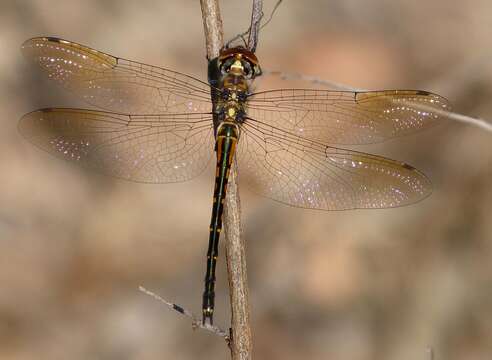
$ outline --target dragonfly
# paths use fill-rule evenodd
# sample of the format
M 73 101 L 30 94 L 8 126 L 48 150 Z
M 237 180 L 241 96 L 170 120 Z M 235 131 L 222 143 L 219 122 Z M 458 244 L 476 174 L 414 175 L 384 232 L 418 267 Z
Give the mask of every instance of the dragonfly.
M 348 149 L 344 146 L 377 143 L 432 127 L 449 107 L 448 101 L 439 95 L 419 90 L 347 91 L 300 89 L 278 89 L 253 92 L 251 82 L 262 73 L 256 54 L 242 47 L 224 48 L 216 59 L 208 62 L 208 82 L 168 69 L 119 58 L 77 43 L 50 37 L 37 37 L 26 41 L 21 48 L 26 58 L 41 68 L 49 78 L 100 110 L 69 108 L 45 108 L 25 114 L 19 122 L 19 130 L 24 137 L 38 147 L 62 159 L 113 177 L 144 183 L 170 183 L 187 181 L 201 174 L 214 157 L 216 170 L 202 309 L 203 322 L 213 324 L 216 267 L 224 206 L 231 167 L 236 162 L 239 174 L 249 174 L 255 185 L 253 190 L 263 196 L 294 207 L 325 210 L 370 209 L 399 207 L 417 202 L 430 195 L 432 185 L 424 174 L 408 164 L 383 157 Z

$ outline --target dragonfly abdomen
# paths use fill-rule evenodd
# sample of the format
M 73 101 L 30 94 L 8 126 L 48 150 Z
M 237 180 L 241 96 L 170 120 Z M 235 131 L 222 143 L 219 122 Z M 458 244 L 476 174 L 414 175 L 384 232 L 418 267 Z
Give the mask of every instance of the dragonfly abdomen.
M 210 231 L 209 244 L 207 255 L 207 268 L 205 280 L 205 290 L 203 296 L 203 304 L 202 308 L 203 314 L 203 322 L 208 321 L 213 324 L 214 297 L 215 297 L 214 289 L 215 285 L 215 271 L 218 254 L 218 246 L 220 235 L 222 228 L 222 219 L 224 206 L 227 190 L 227 184 L 239 134 L 239 130 L 236 124 L 229 122 L 224 122 L 217 128 L 216 147 L 216 152 L 217 158 L 215 183 Z

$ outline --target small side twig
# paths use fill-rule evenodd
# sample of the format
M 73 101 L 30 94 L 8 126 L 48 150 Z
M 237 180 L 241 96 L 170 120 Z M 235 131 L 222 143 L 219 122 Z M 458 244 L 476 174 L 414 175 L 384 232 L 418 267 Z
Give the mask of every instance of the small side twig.
M 207 324 L 203 324 L 202 319 L 194 314 L 190 311 L 174 303 L 167 301 L 160 296 L 151 291 L 148 290 L 142 286 L 139 286 L 139 290 L 145 294 L 150 296 L 155 299 L 164 304 L 173 310 L 189 318 L 192 322 L 192 327 L 195 329 L 199 328 L 204 330 L 209 331 L 217 335 L 223 337 L 229 344 L 230 338 L 228 332 L 225 331 L 218 327 L 214 325 Z
M 327 87 L 327 88 L 344 91 L 369 91 L 365 89 L 356 88 L 346 85 L 330 81 L 324 80 L 314 76 L 310 76 L 296 73 L 290 73 L 265 69 L 263 69 L 263 75 L 277 76 L 284 80 L 299 80 L 309 82 Z M 417 105 L 412 103 L 411 105 L 425 111 L 425 110 L 430 111 L 445 118 L 477 127 L 487 131 L 492 132 L 492 122 L 490 121 L 465 115 L 449 110 L 439 109 L 421 104 Z
M 276 4 L 270 14 L 269 18 L 261 25 L 261 21 L 263 20 L 264 14 L 262 11 L 262 7 L 261 3 L 256 4 L 253 5 L 253 9 L 252 20 L 251 24 L 246 31 L 238 34 L 231 39 L 226 43 L 226 47 L 228 47 L 238 39 L 242 39 L 245 45 L 251 50 L 255 52 L 257 46 L 258 40 L 258 35 L 260 30 L 261 30 L 271 22 L 277 10 L 281 4 L 283 0 L 277 0 Z M 248 34 L 251 39 L 250 45 L 247 43 L 244 36 Z M 253 25 L 257 27 L 252 35 L 251 30 Z
M 251 22 L 248 40 L 248 49 L 253 52 L 255 52 L 258 44 L 258 36 L 260 27 L 260 23 L 263 16 L 262 8 L 263 6 L 263 0 L 253 0 L 253 6 L 252 13 Z
M 432 110 L 435 112 L 443 116 L 452 120 L 465 123 L 470 125 L 475 126 L 487 131 L 492 132 L 492 123 L 483 119 L 471 117 L 465 115 L 450 111 L 438 110 L 440 111 Z
M 331 89 L 345 91 L 352 91 L 357 90 L 349 86 L 331 81 L 325 80 L 315 76 L 306 75 L 298 73 L 291 73 L 280 71 L 271 70 L 262 68 L 263 75 L 276 76 L 283 80 L 299 80 L 312 83 L 313 84 L 324 86 Z M 357 89 L 358 91 L 362 91 L 361 89 Z

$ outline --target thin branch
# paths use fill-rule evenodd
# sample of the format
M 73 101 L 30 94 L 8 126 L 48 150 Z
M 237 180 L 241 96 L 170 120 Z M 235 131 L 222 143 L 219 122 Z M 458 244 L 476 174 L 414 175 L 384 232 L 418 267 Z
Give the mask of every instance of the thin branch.
M 142 286 L 139 286 L 139 290 L 143 293 L 150 296 L 156 300 L 164 304 L 173 310 L 181 314 L 190 319 L 192 323 L 192 327 L 195 329 L 199 328 L 213 333 L 224 338 L 228 344 L 230 341 L 229 333 L 216 326 L 207 324 L 203 324 L 201 317 L 196 316 L 190 311 L 174 303 L 167 301 L 160 296 L 151 291 L 148 290 Z
M 229 344 L 233 360 L 252 360 L 252 338 L 249 311 L 249 300 L 247 286 L 245 251 L 245 240 L 241 238 L 240 205 L 236 180 L 237 176 L 236 165 L 234 163 L 228 182 L 228 188 L 224 213 L 224 225 L 226 241 L 226 252 L 231 310 L 231 332 L 232 338 Z M 204 25 L 207 53 L 207 58 L 212 59 L 218 56 L 223 44 L 223 33 L 218 0 L 201 0 L 202 14 Z
M 438 110 L 436 112 L 435 108 L 433 111 L 449 119 L 465 123 L 470 125 L 475 126 L 487 131 L 492 132 L 492 123 L 483 119 L 470 117 L 465 115 L 450 111 Z
M 263 75 L 273 76 L 277 76 L 283 80 L 300 80 L 327 87 L 331 89 L 346 91 L 351 91 L 355 90 L 355 89 L 346 85 L 337 83 L 332 81 L 325 80 L 315 76 L 311 76 L 297 73 L 290 73 L 279 71 L 270 70 L 263 68 L 262 71 Z
M 262 8 L 263 6 L 263 0 L 253 0 L 253 6 L 252 13 L 251 22 L 248 41 L 248 49 L 253 52 L 255 52 L 258 44 L 258 38 L 261 20 L 263 16 Z
M 254 50 L 256 49 L 258 41 L 258 35 L 260 30 L 261 30 L 271 22 L 277 10 L 281 4 L 283 0 L 278 0 L 270 14 L 269 18 L 258 28 L 260 29 L 255 30 L 255 34 L 253 37 L 255 43 Z M 247 43 L 244 37 L 246 35 L 252 36 L 251 31 L 251 24 L 247 30 L 242 33 L 238 34 L 231 39 L 226 43 L 226 47 L 228 47 L 237 40 L 242 39 L 245 45 L 249 48 Z M 253 14 L 258 14 L 253 20 L 255 24 L 260 24 L 264 17 L 264 13 L 262 12 L 261 7 L 253 5 Z
M 261 25 L 260 30 L 262 29 L 269 24 L 272 20 L 277 10 L 281 4 L 283 0 L 277 0 L 277 2 L 274 7 L 270 14 L 269 18 Z
M 240 219 L 240 202 L 237 185 L 237 162 L 234 161 L 228 184 L 228 191 L 225 209 L 225 220 L 224 225 L 226 236 L 226 254 L 231 310 L 232 343 L 231 350 L 233 360 L 248 360 L 252 359 L 252 336 L 250 320 L 250 314 L 249 295 L 247 283 L 246 249 Z
M 364 89 L 351 87 L 347 85 L 321 79 L 317 77 L 313 76 L 304 75 L 296 73 L 290 73 L 278 71 L 274 71 L 263 69 L 263 74 L 266 75 L 277 76 L 284 80 L 300 80 L 310 82 L 314 84 L 318 84 L 332 89 L 344 91 L 369 91 Z M 451 120 L 460 122 L 480 128 L 487 131 L 492 132 L 492 122 L 482 119 L 472 117 L 448 110 L 438 109 L 421 104 L 418 105 L 411 102 L 411 106 L 424 110 L 430 111 L 443 117 Z

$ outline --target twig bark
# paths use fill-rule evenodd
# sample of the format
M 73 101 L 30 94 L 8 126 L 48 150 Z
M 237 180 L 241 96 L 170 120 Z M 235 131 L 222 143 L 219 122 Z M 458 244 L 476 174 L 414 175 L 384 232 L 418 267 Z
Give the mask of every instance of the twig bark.
M 226 256 L 231 307 L 231 351 L 233 360 L 248 360 L 252 359 L 252 336 L 250 320 L 250 316 L 249 295 L 247 283 L 246 249 L 240 220 L 240 201 L 237 186 L 237 177 L 236 162 L 234 162 L 228 185 L 228 191 L 225 209 L 225 220 L 224 224 L 226 233 Z
M 223 46 L 223 27 L 218 0 L 200 0 L 203 20 L 205 39 L 207 54 L 207 59 L 210 60 L 218 56 L 220 51 Z
M 258 38 L 260 27 L 260 22 L 263 16 L 262 8 L 263 6 L 263 0 L 253 0 L 253 6 L 252 13 L 251 22 L 248 40 L 248 49 L 253 52 L 255 52 L 258 44 Z
M 225 339 L 228 344 L 230 341 L 230 337 L 229 333 L 216 326 L 208 324 L 203 324 L 201 316 L 197 316 L 187 309 L 175 303 L 170 302 L 153 292 L 148 290 L 142 286 L 139 286 L 139 290 L 143 293 L 149 296 L 162 303 L 171 309 L 177 312 L 190 319 L 193 327 L 195 329 L 199 328 L 204 330 L 209 331 Z
M 224 225 L 226 242 L 226 257 L 231 308 L 231 338 L 229 344 L 233 360 L 252 360 L 252 336 L 250 322 L 250 313 L 247 280 L 245 243 L 242 234 L 240 219 L 240 203 L 236 181 L 237 177 L 236 163 L 234 163 L 228 182 L 228 188 L 223 221 Z M 207 56 L 209 60 L 218 56 L 223 44 L 223 33 L 218 0 L 201 0 L 202 13 L 206 42 Z

